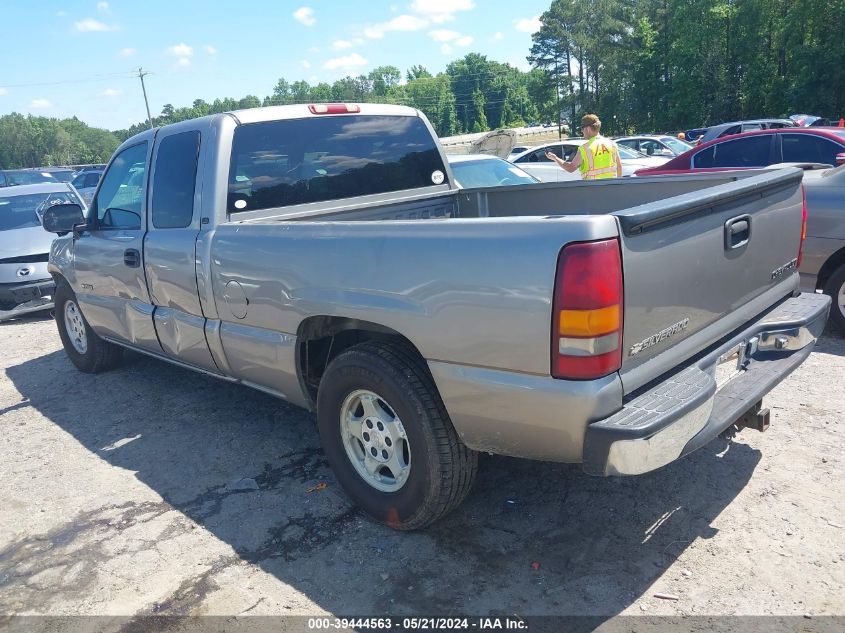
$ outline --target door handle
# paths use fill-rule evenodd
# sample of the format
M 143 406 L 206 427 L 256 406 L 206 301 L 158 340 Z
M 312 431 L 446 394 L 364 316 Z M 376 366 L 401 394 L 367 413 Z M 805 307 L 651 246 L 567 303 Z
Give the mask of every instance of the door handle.
M 129 267 L 136 268 L 140 266 L 141 259 L 140 252 L 136 249 L 126 249 L 124 252 L 124 264 Z
M 751 215 L 743 215 L 728 220 L 725 224 L 725 249 L 729 250 L 741 248 L 749 242 L 751 234 Z

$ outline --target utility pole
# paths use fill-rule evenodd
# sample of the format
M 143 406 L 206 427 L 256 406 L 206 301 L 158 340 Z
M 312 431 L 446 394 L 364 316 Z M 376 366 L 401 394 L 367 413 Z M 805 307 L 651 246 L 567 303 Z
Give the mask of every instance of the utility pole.
M 151 73 L 145 72 L 140 66 L 138 69 L 138 75 L 141 82 L 148 120 L 150 128 L 152 129 L 153 125 L 151 117 L 144 81 L 144 76 L 145 76 Z

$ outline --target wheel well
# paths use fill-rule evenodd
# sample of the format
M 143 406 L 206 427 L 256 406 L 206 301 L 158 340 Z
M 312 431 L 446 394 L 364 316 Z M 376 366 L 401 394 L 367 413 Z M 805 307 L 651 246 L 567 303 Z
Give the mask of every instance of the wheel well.
M 817 278 L 817 289 L 823 289 L 831 275 L 842 266 L 845 265 L 845 247 L 834 253 L 823 265 L 819 271 Z
M 394 342 L 411 350 L 422 359 L 420 352 L 408 339 L 393 329 L 371 322 L 342 317 L 324 316 L 314 316 L 302 321 L 297 332 L 297 371 L 300 383 L 312 409 L 316 409 L 317 393 L 322 376 L 329 363 L 342 352 L 357 344 L 370 341 Z

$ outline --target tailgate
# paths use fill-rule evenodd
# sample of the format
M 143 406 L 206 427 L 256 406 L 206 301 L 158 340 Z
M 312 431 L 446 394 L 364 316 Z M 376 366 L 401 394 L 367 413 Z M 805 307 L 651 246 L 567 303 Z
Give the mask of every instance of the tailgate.
M 624 283 L 624 326 L 621 376 L 626 394 L 637 389 L 714 343 L 797 289 L 797 262 L 802 222 L 801 170 L 785 169 L 754 174 L 726 184 L 616 212 L 620 227 Z

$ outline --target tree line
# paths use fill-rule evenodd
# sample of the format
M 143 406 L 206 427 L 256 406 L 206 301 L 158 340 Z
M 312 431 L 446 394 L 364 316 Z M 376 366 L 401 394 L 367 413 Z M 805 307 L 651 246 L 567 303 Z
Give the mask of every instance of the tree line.
M 548 121 L 576 122 L 582 113 L 597 112 L 603 120 L 603 130 L 610 134 L 678 130 L 731 120 L 805 112 L 837 119 L 845 113 L 845 47 L 837 45 L 845 18 L 845 0 L 552 0 L 526 56 L 532 67 L 528 73 L 473 52 L 449 64 L 443 72 L 433 74 L 419 64 L 404 72 L 394 66 L 380 66 L 366 75 L 348 76 L 331 84 L 279 79 L 269 95 L 194 101 L 191 106 L 177 107 L 167 103 L 152 124 L 162 125 L 214 113 L 261 106 L 323 102 L 381 102 L 407 105 L 424 111 L 440 137 Z M 59 120 L 13 114 L 0 117 L 0 168 L 105 161 L 120 141 L 149 127 L 147 120 L 114 132 L 91 128 L 76 119 Z

